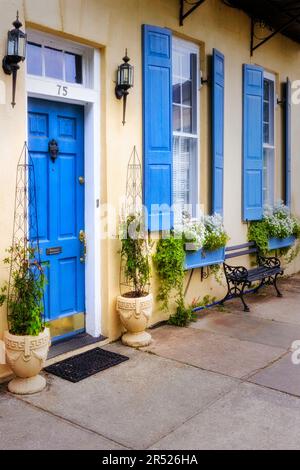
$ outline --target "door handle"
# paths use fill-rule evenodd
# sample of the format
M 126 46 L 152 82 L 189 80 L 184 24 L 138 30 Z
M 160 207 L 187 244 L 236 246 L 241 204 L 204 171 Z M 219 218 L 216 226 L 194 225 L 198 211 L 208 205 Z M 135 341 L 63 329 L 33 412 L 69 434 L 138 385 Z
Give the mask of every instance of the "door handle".
M 85 262 L 86 254 L 86 237 L 85 232 L 84 230 L 80 230 L 79 235 L 79 241 L 82 243 L 83 247 L 82 253 L 80 258 L 80 262 L 83 263 Z

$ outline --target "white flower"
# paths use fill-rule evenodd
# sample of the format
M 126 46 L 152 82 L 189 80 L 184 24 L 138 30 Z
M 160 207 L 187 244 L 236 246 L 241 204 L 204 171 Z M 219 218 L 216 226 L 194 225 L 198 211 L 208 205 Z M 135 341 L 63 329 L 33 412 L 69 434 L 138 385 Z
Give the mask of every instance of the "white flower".
M 288 237 L 292 235 L 295 229 L 295 219 L 291 216 L 289 208 L 282 203 L 282 201 L 278 201 L 273 208 L 269 207 L 265 207 L 263 219 L 267 222 L 271 236 L 275 237 L 282 238 Z

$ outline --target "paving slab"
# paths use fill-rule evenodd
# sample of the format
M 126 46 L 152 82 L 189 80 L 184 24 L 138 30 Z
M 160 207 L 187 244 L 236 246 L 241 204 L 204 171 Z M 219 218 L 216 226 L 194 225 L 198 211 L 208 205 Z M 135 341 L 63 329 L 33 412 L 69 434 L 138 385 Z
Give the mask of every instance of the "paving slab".
M 300 365 L 296 365 L 292 363 L 291 352 L 284 357 L 265 369 L 254 375 L 248 379 L 251 382 L 267 387 L 300 397 Z
M 237 385 L 237 381 L 222 376 L 197 369 L 125 347 L 114 344 L 104 348 L 130 356 L 130 360 L 126 362 L 96 374 L 83 381 L 74 384 L 54 376 L 48 376 L 49 384 L 48 389 L 37 395 L 25 397 L 24 400 L 96 432 L 123 445 L 139 449 L 145 448 L 181 424 L 201 409 Z
M 300 450 L 300 438 L 299 434 L 300 424 L 300 402 L 298 398 L 250 384 L 241 384 L 240 386 L 188 421 L 151 447 L 153 449 L 176 449 L 187 450 L 191 449 L 208 450 L 255 449 L 260 450 Z
M 0 396 L 0 450 L 83 450 L 121 450 L 123 447 L 96 434 L 67 422 L 33 407 L 18 399 L 14 398 L 10 395 L 2 393 Z
M 286 351 L 285 349 L 251 342 L 212 333 L 191 328 L 179 328 L 171 326 L 164 326 L 152 332 L 153 343 L 143 350 L 168 358 L 208 370 L 216 372 L 237 378 L 241 378 L 246 376 L 253 372 L 258 370 L 282 356 Z
M 270 320 L 300 325 L 300 292 L 290 291 L 283 291 L 283 297 L 279 298 L 274 295 L 270 295 L 270 288 L 264 290 L 261 294 L 249 294 L 246 300 L 250 308 L 250 312 L 247 315 L 260 318 L 261 319 Z M 239 299 L 235 299 L 225 303 L 226 308 L 232 313 L 236 313 L 240 314 L 244 312 L 241 307 L 241 303 Z
M 299 276 L 294 276 L 289 278 L 283 279 L 280 284 L 280 288 L 284 291 L 290 291 L 298 293 L 300 293 L 300 276 L 298 275 Z
M 259 304 L 254 306 L 251 310 L 251 314 L 259 318 L 288 323 L 300 325 L 300 295 L 293 292 L 287 292 L 283 298 L 276 298 L 277 302 L 271 302 L 261 307 L 260 308 Z
M 190 328 L 192 328 L 228 336 L 257 343 L 283 348 L 289 350 L 294 340 L 300 339 L 300 325 L 261 319 L 248 313 L 225 313 L 217 311 L 212 311 L 197 321 L 190 324 Z

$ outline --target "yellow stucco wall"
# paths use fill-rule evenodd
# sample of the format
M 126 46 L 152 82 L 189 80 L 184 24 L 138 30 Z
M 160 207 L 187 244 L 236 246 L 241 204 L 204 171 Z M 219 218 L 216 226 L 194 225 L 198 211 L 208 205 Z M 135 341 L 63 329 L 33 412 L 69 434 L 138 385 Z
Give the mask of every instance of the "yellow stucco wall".
M 242 12 L 225 6 L 220 0 L 208 0 L 186 20 L 183 27 L 178 27 L 179 0 L 0 0 L 0 53 L 3 58 L 6 41 L 6 34 L 18 8 L 22 19 L 29 26 L 100 47 L 102 61 L 101 84 L 101 154 L 101 202 L 117 205 L 125 190 L 126 167 L 133 145 L 137 146 L 138 152 L 142 157 L 142 85 L 141 52 L 141 24 L 146 23 L 169 28 L 175 33 L 200 43 L 201 67 L 206 77 L 208 58 L 214 47 L 224 52 L 226 63 L 225 114 L 225 133 L 224 206 L 225 226 L 231 238 L 232 245 L 246 240 L 247 226 L 241 222 L 242 112 L 242 63 L 256 63 L 277 74 L 278 85 L 288 77 L 292 80 L 299 79 L 300 46 L 279 34 L 250 58 L 249 48 L 250 36 L 250 19 Z M 1 171 L 0 176 L 0 259 L 4 257 L 4 250 L 10 244 L 13 218 L 15 176 L 17 159 L 26 136 L 26 93 L 25 68 L 23 65 L 18 76 L 17 105 L 14 110 L 10 107 L 11 79 L 0 70 L 0 80 L 5 84 L 6 104 L 0 106 Z M 119 242 L 115 240 L 101 241 L 102 255 L 102 333 L 113 339 L 120 335 L 120 325 L 115 310 L 115 300 L 119 290 Z M 205 85 L 201 91 L 201 158 L 200 181 L 201 202 L 208 208 L 210 191 L 210 139 L 209 88 Z M 125 46 L 135 67 L 135 85 L 128 98 L 127 125 L 122 127 L 122 104 L 114 98 L 115 71 L 123 56 Z M 292 166 L 293 184 L 292 207 L 294 212 L 300 216 L 300 189 L 297 176 L 300 172 L 300 159 L 298 155 L 300 146 L 300 109 L 293 105 L 292 114 Z M 279 105 L 276 109 L 276 199 L 281 198 L 283 189 L 282 112 Z M 201 284 L 197 273 L 187 300 L 208 294 L 218 297 L 225 290 L 217 285 L 212 276 Z M 5 327 L 5 309 L 0 310 L 0 333 Z M 0 263 L 0 282 L 7 278 L 7 270 Z M 156 305 L 152 321 L 156 322 L 163 318 Z M 300 270 L 300 261 L 296 260 L 289 268 L 289 272 Z M 0 378 L 7 370 L 0 366 Z

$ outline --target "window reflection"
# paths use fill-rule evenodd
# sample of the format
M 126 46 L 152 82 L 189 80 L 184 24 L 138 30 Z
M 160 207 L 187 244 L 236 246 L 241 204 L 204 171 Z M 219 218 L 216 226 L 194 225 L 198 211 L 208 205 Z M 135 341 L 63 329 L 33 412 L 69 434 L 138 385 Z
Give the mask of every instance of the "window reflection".
M 197 97 L 197 55 L 193 44 L 178 40 L 174 40 L 172 55 L 172 73 L 173 95 L 173 201 L 179 212 L 175 217 L 180 216 L 181 212 L 186 209 L 186 205 L 191 203 L 194 208 L 197 201 L 197 193 L 198 181 L 197 172 L 198 164 L 197 160 L 198 146 Z
M 28 43 L 27 62 L 27 74 L 38 76 L 43 76 L 76 84 L 83 84 L 83 60 L 82 55 L 43 45 L 30 42 Z
M 82 83 L 82 56 L 75 54 L 67 52 L 65 54 L 65 65 L 66 77 L 66 81 L 72 83 L 78 83 L 78 84 Z
M 46 47 L 44 48 L 45 68 L 45 74 L 47 77 L 54 78 L 61 80 L 63 80 L 63 54 L 61 50 L 53 49 L 55 48 Z
M 28 42 L 27 45 L 27 73 L 33 75 L 41 76 L 42 74 L 42 46 L 34 43 Z

